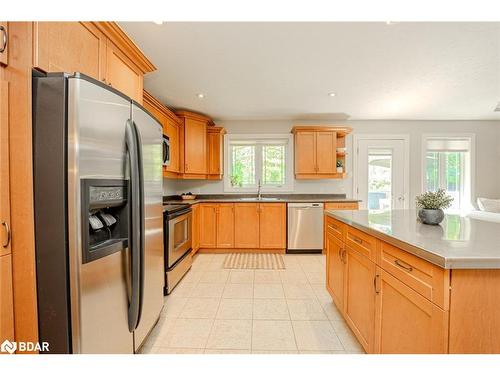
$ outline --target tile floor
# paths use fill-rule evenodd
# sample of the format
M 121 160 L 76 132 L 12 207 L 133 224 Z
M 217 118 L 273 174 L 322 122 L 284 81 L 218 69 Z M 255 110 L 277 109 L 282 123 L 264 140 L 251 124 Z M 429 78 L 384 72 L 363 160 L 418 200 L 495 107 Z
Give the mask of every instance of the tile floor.
M 142 353 L 170 354 L 191 353 L 195 354 L 248 353 L 312 353 L 329 353 L 334 354 L 365 353 L 334 305 L 325 287 L 325 257 L 321 255 L 284 255 L 286 270 L 229 270 L 222 268 L 226 254 L 199 254 L 194 258 L 193 267 L 169 296 L 165 297 L 165 305 L 159 321 L 143 347 Z

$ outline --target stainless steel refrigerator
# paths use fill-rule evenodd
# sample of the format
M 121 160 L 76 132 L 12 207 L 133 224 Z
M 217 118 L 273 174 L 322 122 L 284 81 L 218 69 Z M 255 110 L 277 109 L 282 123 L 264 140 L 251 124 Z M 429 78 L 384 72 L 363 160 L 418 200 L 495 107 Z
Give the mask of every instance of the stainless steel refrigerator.
M 34 71 L 33 86 L 33 144 L 35 225 L 39 327 L 39 341 L 48 341 L 50 353 L 135 353 L 158 320 L 163 305 L 164 267 L 162 197 L 162 127 L 143 107 L 118 91 L 82 74 L 71 75 L 59 73 L 40 76 Z

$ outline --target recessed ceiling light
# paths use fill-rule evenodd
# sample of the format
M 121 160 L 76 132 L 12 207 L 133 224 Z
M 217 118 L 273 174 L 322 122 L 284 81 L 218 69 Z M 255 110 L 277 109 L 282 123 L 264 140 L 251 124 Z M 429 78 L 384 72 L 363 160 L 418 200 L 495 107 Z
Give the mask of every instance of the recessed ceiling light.
M 386 25 L 393 25 L 398 23 L 399 22 L 391 21 L 386 21 L 386 23 L 385 21 Z
M 328 96 L 333 97 L 337 96 L 336 95 L 336 93 L 332 92 L 328 93 Z
M 500 112 L 500 101 L 494 111 L 499 112 Z
M 153 21 L 154 23 L 158 25 L 162 25 L 163 23 L 163 21 Z
M 204 97 L 206 96 L 202 93 L 198 93 L 197 95 L 196 93 L 196 97 L 200 99 L 206 98 Z

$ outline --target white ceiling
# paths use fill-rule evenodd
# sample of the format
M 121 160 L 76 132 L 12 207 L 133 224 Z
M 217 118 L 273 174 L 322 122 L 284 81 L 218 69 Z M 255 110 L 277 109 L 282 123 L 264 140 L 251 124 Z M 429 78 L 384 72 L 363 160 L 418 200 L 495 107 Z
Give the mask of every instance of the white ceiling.
M 166 104 L 175 108 L 187 108 L 205 113 L 217 119 L 366 119 L 500 119 L 500 112 L 493 112 L 500 101 L 500 23 L 354 23 L 165 23 L 161 25 L 145 22 L 120 24 L 159 69 L 145 77 L 145 88 Z M 206 94 L 204 99 L 197 98 L 196 93 Z M 335 97 L 328 96 L 328 92 L 336 92 Z

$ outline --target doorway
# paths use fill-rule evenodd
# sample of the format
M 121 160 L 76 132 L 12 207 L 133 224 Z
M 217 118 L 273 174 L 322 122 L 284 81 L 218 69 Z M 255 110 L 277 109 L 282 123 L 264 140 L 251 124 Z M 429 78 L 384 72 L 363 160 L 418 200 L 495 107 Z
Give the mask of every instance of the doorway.
M 354 151 L 353 196 L 361 200 L 360 205 L 361 209 L 379 210 L 408 208 L 409 170 L 409 137 L 405 135 L 394 136 L 354 135 Z

